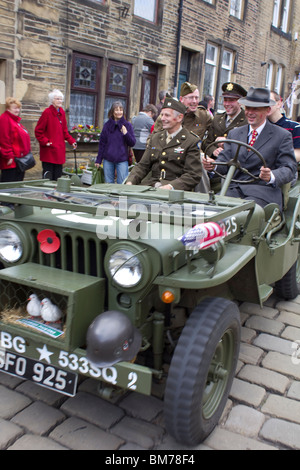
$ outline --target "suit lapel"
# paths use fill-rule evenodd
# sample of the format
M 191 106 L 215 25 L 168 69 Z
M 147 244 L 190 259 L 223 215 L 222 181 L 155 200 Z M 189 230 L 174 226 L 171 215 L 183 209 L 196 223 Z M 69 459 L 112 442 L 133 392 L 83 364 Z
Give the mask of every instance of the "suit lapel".
M 265 127 L 264 128 L 258 137 L 254 144 L 254 148 L 258 150 L 263 146 L 272 138 L 273 134 L 273 130 L 272 125 L 269 124 L 267 120 Z

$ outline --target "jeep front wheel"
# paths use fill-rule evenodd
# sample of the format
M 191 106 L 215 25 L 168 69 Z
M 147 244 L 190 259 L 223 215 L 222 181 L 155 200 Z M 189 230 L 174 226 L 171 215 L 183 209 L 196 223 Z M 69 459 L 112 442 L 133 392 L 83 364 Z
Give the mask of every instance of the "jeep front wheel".
M 217 424 L 225 407 L 235 373 L 238 358 L 240 341 L 240 315 L 237 306 L 232 302 L 222 298 L 207 298 L 196 307 L 188 319 L 177 344 L 171 363 L 166 386 L 164 401 L 164 409 L 166 430 L 178 441 L 190 445 L 194 445 L 203 441 L 212 431 Z

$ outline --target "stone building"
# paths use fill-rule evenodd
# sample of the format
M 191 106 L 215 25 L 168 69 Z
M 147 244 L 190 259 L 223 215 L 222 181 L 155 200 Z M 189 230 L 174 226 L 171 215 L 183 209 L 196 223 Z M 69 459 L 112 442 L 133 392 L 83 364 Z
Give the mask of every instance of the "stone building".
M 15 96 L 22 101 L 22 120 L 32 135 L 33 148 L 37 149 L 34 133 L 34 127 L 41 113 L 48 105 L 48 93 L 56 87 L 65 93 L 64 107 L 67 113 L 69 127 L 79 124 L 85 124 L 102 126 L 111 103 L 117 98 L 123 102 L 128 118 L 133 117 L 145 104 L 158 102 L 158 92 L 164 88 L 178 96 L 181 83 L 186 80 L 199 84 L 200 96 L 209 93 L 215 95 L 217 109 L 222 109 L 220 88 L 223 82 L 230 80 L 238 82 L 246 88 L 252 85 L 273 87 L 287 99 L 287 113 L 294 117 L 300 112 L 297 98 L 298 78 L 300 71 L 300 53 L 297 39 L 300 28 L 300 0 L 56 0 L 0 0 L 0 111 L 4 109 L 5 96 Z

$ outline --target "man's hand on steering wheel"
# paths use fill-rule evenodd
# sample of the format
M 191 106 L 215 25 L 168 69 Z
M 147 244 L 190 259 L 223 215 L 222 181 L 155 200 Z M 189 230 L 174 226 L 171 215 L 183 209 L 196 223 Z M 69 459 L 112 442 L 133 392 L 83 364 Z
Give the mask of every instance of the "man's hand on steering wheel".
M 202 163 L 205 170 L 209 172 L 214 171 L 216 164 L 215 160 L 209 157 L 205 156 L 202 159 Z
M 259 178 L 264 181 L 268 183 L 271 179 L 271 169 L 266 167 L 261 167 L 260 169 L 260 173 Z

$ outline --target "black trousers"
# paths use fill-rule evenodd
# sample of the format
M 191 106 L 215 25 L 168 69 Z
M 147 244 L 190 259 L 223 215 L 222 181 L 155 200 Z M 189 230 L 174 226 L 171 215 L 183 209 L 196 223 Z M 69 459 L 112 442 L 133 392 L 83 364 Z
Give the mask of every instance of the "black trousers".
M 55 181 L 62 176 L 62 171 L 63 167 L 61 164 L 57 164 L 46 162 L 42 162 L 43 174 L 43 178 L 46 179 L 54 180 Z
M 17 168 L 7 169 L 2 169 L 1 172 L 1 182 L 8 182 L 23 181 L 25 173 L 26 172 L 22 172 L 16 167 Z

